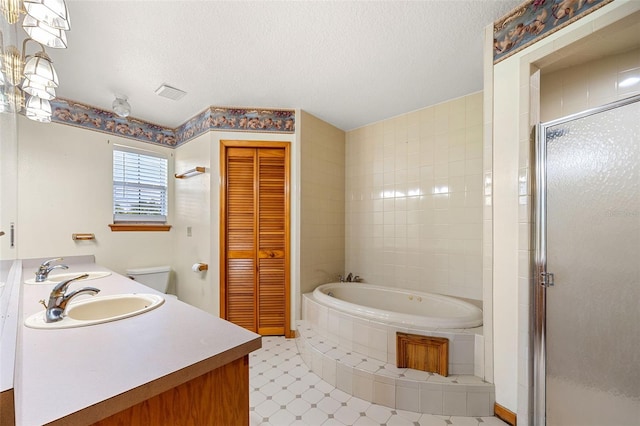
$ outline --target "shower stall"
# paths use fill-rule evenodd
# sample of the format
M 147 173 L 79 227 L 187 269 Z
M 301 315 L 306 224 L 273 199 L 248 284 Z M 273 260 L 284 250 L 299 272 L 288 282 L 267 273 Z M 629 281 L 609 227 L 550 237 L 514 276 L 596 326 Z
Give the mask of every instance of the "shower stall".
M 533 299 L 534 303 L 533 336 L 534 424 L 539 425 L 607 425 L 640 425 L 640 95 L 595 109 L 539 125 L 536 144 L 536 210 L 535 215 L 536 237 Z

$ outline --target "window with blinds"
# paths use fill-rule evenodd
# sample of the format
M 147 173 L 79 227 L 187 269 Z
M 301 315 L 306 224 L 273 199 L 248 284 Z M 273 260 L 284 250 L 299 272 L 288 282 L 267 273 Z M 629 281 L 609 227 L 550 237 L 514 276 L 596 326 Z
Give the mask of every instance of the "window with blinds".
M 114 223 L 133 222 L 167 222 L 167 176 L 168 170 L 167 159 L 147 152 L 143 153 L 118 147 L 113 150 L 113 207 Z

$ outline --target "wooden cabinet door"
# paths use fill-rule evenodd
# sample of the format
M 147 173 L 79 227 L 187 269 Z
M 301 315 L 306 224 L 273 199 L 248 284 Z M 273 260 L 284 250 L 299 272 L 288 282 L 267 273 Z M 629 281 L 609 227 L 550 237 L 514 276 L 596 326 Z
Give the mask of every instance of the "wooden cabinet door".
M 289 318 L 289 177 L 288 144 L 278 143 L 259 143 L 258 145 L 233 141 L 223 141 L 223 150 L 222 233 L 221 316 L 226 319 L 250 330 L 265 335 L 290 335 Z

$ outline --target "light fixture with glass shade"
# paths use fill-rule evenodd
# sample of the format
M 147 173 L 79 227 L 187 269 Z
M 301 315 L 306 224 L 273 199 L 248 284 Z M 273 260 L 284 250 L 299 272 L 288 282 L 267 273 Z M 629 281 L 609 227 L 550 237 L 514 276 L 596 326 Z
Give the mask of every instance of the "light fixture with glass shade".
M 26 117 L 32 120 L 46 123 L 51 122 L 52 110 L 49 101 L 45 99 L 40 98 L 37 96 L 29 96 L 26 102 L 25 109 L 25 113 Z
M 22 90 L 29 95 L 36 96 L 42 99 L 49 100 L 53 100 L 56 96 L 55 89 L 54 87 L 36 83 L 26 77 L 22 85 Z
M 57 74 L 50 59 L 43 50 L 26 58 L 23 74 L 26 79 L 30 80 L 34 83 L 52 87 L 58 87 L 59 83 Z
M 64 0 L 23 0 L 23 4 L 27 14 L 39 21 L 53 28 L 64 30 L 70 30 L 70 19 L 67 7 Z
M 130 115 L 131 110 L 131 106 L 127 101 L 127 97 L 122 95 L 116 95 L 116 99 L 113 101 L 112 106 L 114 112 L 119 116 L 124 118 Z
M 18 112 L 23 108 L 26 118 L 41 122 L 51 122 L 52 110 L 49 101 L 55 98 L 59 83 L 57 74 L 50 58 L 45 51 L 45 46 L 53 48 L 67 48 L 66 31 L 70 30 L 70 17 L 65 0 L 0 0 L 0 11 L 10 25 L 17 23 L 21 14 L 25 14 L 22 26 L 29 37 L 24 40 L 22 54 L 15 46 L 8 46 L 5 50 L 2 42 L 0 45 L 0 84 L 3 88 L 0 103 L 0 110 L 5 110 L 13 105 Z M 30 56 L 25 53 L 28 41 L 38 42 L 40 50 Z M 125 97 L 124 103 L 130 109 Z M 25 93 L 27 98 L 25 103 Z
M 66 31 L 52 27 L 45 23 L 27 14 L 24 19 L 23 24 L 23 28 L 32 39 L 46 46 L 53 48 L 66 48 L 67 46 Z

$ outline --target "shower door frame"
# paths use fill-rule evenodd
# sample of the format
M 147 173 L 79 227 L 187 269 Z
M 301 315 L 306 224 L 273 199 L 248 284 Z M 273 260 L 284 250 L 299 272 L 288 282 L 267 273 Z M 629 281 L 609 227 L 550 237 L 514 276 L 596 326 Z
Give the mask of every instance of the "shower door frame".
M 549 127 L 583 118 L 603 112 L 638 102 L 640 102 L 640 94 L 578 113 L 536 125 L 535 132 L 535 164 L 533 170 L 535 174 L 534 199 L 534 225 L 535 231 L 534 248 L 533 283 L 532 342 L 533 367 L 532 371 L 533 387 L 533 424 L 537 426 L 546 425 L 546 291 L 547 287 L 545 277 L 547 273 L 546 227 L 547 223 L 546 200 L 546 134 Z

